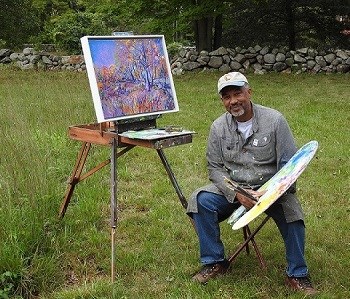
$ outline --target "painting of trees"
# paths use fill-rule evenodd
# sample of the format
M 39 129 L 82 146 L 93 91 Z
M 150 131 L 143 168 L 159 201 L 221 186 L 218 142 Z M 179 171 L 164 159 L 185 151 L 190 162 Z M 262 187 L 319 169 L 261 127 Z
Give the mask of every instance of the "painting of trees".
M 165 47 L 164 37 L 147 37 L 112 37 L 104 39 L 92 38 L 89 40 L 89 44 L 92 61 L 91 71 L 93 71 L 96 79 L 98 94 L 94 98 L 102 106 L 103 116 L 104 120 L 118 119 L 143 115 L 161 113 L 178 110 L 178 106 Z

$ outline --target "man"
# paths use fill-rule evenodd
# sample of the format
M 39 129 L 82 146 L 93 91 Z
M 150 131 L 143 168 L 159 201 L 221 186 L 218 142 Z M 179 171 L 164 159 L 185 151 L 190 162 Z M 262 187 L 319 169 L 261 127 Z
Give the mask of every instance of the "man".
M 229 263 L 224 254 L 224 247 L 220 237 L 220 230 L 219 223 L 230 216 L 235 209 L 242 205 L 249 209 L 253 207 L 255 202 L 245 196 L 230 189 L 224 179 L 226 177 L 240 184 L 256 197 L 262 196 L 254 191 L 271 178 L 293 155 L 297 151 L 289 125 L 282 114 L 275 110 L 252 103 L 251 98 L 252 91 L 245 76 L 238 72 L 231 72 L 221 77 L 218 82 L 218 90 L 223 104 L 227 111 L 213 122 L 211 126 L 206 153 L 210 184 L 195 191 L 190 200 L 187 211 L 194 221 L 198 235 L 200 250 L 200 259 L 203 266 L 199 272 L 193 276 L 193 280 L 204 283 L 218 275 L 226 273 L 229 267 Z M 299 290 L 309 294 L 316 293 L 308 276 L 308 270 L 304 256 L 305 232 L 302 209 L 295 193 L 295 186 L 293 186 L 265 212 L 273 218 L 277 225 L 285 244 L 287 265 L 286 272 L 286 285 L 295 290 Z

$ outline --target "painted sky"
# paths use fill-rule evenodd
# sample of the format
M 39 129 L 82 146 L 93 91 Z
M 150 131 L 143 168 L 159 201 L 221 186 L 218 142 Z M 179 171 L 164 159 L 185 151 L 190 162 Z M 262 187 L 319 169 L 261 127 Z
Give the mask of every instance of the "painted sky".
M 100 67 L 104 66 L 108 67 L 113 64 L 115 64 L 115 59 L 114 52 L 115 54 L 116 45 L 117 45 L 115 40 L 110 40 L 102 39 L 104 40 L 94 39 L 90 39 L 89 41 L 89 45 L 93 62 L 94 66 Z

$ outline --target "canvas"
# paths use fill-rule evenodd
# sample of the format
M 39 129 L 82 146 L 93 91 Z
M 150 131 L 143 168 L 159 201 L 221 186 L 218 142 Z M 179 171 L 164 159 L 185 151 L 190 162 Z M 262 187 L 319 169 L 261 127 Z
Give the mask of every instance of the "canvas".
M 84 36 L 81 40 L 94 106 L 98 122 L 121 120 L 178 111 L 178 104 L 165 43 L 164 36 L 160 35 L 136 36 Z

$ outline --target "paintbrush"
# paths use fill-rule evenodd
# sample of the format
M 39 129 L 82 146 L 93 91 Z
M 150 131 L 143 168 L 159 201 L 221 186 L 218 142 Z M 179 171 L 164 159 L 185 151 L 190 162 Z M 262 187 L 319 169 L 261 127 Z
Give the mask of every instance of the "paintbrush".
M 237 183 L 235 182 L 234 182 L 226 177 L 224 177 L 224 180 L 230 185 L 229 188 L 243 195 L 256 202 L 259 200 L 251 194 L 251 193 L 247 191 Z

